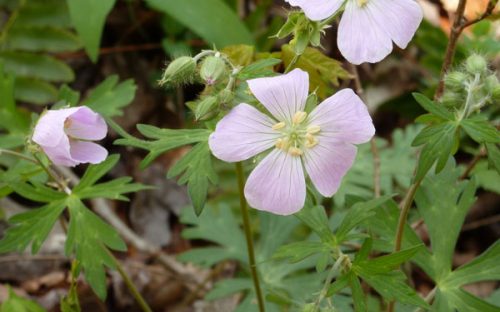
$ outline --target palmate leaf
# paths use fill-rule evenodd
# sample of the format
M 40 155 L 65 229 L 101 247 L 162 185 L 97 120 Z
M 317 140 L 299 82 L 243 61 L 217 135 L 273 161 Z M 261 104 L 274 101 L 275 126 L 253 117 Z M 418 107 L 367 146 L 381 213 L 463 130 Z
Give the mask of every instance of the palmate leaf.
M 198 143 L 180 160 L 170 169 L 167 175 L 168 179 L 179 175 L 179 184 L 187 184 L 189 197 L 191 198 L 195 211 L 199 215 L 203 211 L 210 183 L 217 184 L 217 176 L 213 168 L 211 153 L 208 146 L 208 137 L 211 130 L 203 129 L 182 129 L 178 130 L 168 129 L 160 129 L 156 127 L 147 125 L 137 125 L 138 130 L 146 137 L 155 141 L 146 141 L 135 138 L 125 133 L 119 129 L 120 133 L 124 138 L 116 141 L 115 144 L 139 147 L 150 151 L 141 163 L 141 167 L 145 167 L 161 154 L 178 147 L 194 143 Z
M 90 166 L 87 170 L 77 186 L 73 189 L 73 193 L 77 195 L 80 199 L 99 198 L 103 198 L 127 201 L 128 199 L 123 194 L 149 189 L 150 187 L 137 183 L 130 183 L 133 179 L 129 177 L 122 177 L 106 182 L 94 184 L 118 163 L 120 156 L 115 154 L 110 156 L 103 162 L 99 164 Z
M 0 242 L 0 254 L 13 251 L 22 251 L 26 249 L 31 242 L 31 250 L 33 254 L 37 253 L 58 219 L 59 217 L 66 207 L 65 200 L 56 200 L 40 208 L 34 209 L 28 212 L 22 213 L 15 216 L 8 221 L 13 225 L 7 231 L 4 238 Z
M 126 251 L 127 247 L 116 231 L 109 225 L 103 221 L 83 204 L 78 197 L 72 195 L 67 198 L 67 203 L 70 215 L 70 219 L 67 239 L 65 245 L 65 252 L 68 257 L 73 253 L 83 269 L 86 279 L 94 291 L 101 299 L 105 299 L 107 293 L 105 275 L 105 266 L 114 269 L 116 266 L 115 261 L 107 249 L 108 248 L 119 251 Z

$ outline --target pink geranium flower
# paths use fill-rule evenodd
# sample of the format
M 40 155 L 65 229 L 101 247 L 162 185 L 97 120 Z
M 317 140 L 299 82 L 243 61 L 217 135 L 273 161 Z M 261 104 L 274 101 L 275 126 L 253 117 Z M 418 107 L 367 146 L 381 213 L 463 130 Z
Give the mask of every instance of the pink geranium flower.
M 380 61 L 390 54 L 393 48 L 392 42 L 404 49 L 411 40 L 423 18 L 423 13 L 421 8 L 415 0 L 292 0 L 285 0 L 294 6 L 299 6 L 304 12 L 308 18 L 314 21 L 318 21 L 328 18 L 337 12 L 345 1 L 345 10 L 340 22 L 337 39 L 339 49 L 344 57 L 352 64 L 360 64 L 364 62 L 376 63 Z
M 288 74 L 270 78 L 261 78 L 248 81 L 250 89 L 257 98 L 274 117 L 269 117 L 250 105 L 243 103 L 235 107 L 217 124 L 216 129 L 209 138 L 209 145 L 216 158 L 229 162 L 243 161 L 269 149 L 273 149 L 257 166 L 250 175 L 245 186 L 245 195 L 250 205 L 254 208 L 282 215 L 288 215 L 297 212 L 304 206 L 306 195 L 306 185 L 304 169 L 319 192 L 325 196 L 332 196 L 337 190 L 343 177 L 353 163 L 357 148 L 353 145 L 369 141 L 375 131 L 370 115 L 360 98 L 350 88 L 340 91 L 320 104 L 309 114 L 304 112 L 309 86 L 308 74 L 300 69 L 296 69 Z
M 94 164 L 99 163 L 106 159 L 108 153 L 106 149 L 92 141 L 103 139 L 107 133 L 107 126 L 103 118 L 88 107 L 83 106 L 56 110 L 49 110 L 41 116 L 34 130 L 32 140 L 40 146 L 48 157 L 55 165 L 68 166 L 72 167 L 82 163 L 90 163 Z

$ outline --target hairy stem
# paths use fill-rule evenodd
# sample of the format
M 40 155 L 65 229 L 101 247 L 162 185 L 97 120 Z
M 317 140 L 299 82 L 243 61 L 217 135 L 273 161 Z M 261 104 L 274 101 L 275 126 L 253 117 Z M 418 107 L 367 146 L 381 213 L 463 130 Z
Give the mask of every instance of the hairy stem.
M 286 73 L 290 72 L 299 60 L 301 56 L 302 55 L 294 54 L 294 56 L 290 63 L 289 64 L 286 68 L 284 73 L 286 74 Z
M 414 199 L 416 192 L 422 181 L 421 179 L 412 184 L 405 197 L 401 203 L 401 210 L 398 222 L 398 225 L 395 240 L 395 245 L 394 252 L 397 252 L 401 250 L 404 231 L 408 215 Z
M 244 229 L 247 245 L 248 255 L 251 273 L 260 312 L 265 312 L 265 306 L 256 265 L 254 248 L 252 234 L 251 229 L 249 212 L 248 207 L 246 200 L 244 196 L 244 189 L 245 179 L 243 169 L 241 162 L 236 162 L 236 172 L 238 180 L 238 187 L 239 191 L 240 205 L 243 221 Z
M 439 99 L 443 95 L 444 89 L 444 77 L 448 71 L 453 61 L 458 41 L 458 40 L 464 29 L 481 21 L 487 18 L 492 14 L 494 9 L 497 2 L 496 0 L 490 0 L 486 9 L 480 16 L 475 19 L 468 21 L 464 18 L 464 14 L 467 2 L 467 0 L 460 0 L 456 11 L 454 21 L 451 29 L 450 36 L 444 59 L 443 65 L 442 65 L 439 83 L 435 95 L 435 100 Z
M 326 279 L 325 280 L 323 287 L 315 303 L 314 309 L 313 312 L 317 312 L 320 308 L 320 304 L 325 298 L 328 292 L 328 289 L 332 282 L 334 277 L 339 271 L 339 269 L 342 264 L 345 260 L 347 256 L 345 255 L 338 248 L 339 256 L 329 272 Z
M 0 155 L 2 155 L 2 154 L 14 156 L 19 158 L 25 160 L 38 164 L 38 161 L 35 159 L 18 152 L 13 151 L 5 149 L 0 148 Z
M 117 258 L 106 248 L 104 248 L 113 260 L 116 266 L 117 270 L 122 278 L 126 286 L 136 301 L 139 305 L 142 311 L 147 312 L 152 312 L 152 310 L 146 302 L 145 300 L 136 287 L 131 279 L 125 271 L 123 267 Z

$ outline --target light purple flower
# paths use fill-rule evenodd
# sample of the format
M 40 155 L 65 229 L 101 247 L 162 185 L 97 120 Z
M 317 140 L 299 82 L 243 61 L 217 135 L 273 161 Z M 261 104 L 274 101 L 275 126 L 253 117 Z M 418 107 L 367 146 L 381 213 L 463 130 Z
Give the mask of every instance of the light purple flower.
M 108 153 L 106 149 L 92 141 L 103 139 L 107 133 L 107 126 L 103 118 L 88 107 L 78 107 L 55 110 L 49 110 L 41 116 L 34 130 L 32 140 L 40 146 L 48 157 L 55 165 L 68 166 L 72 167 L 82 163 L 90 163 L 94 164 L 99 163 L 106 159 Z
M 285 0 L 294 6 L 299 6 L 304 12 L 308 18 L 314 21 L 319 21 L 327 18 L 336 13 L 345 1 L 345 10 L 340 22 L 337 39 L 339 49 L 344 57 L 352 64 L 360 64 L 364 62 L 376 63 L 380 61 L 390 54 L 393 48 L 393 42 L 402 49 L 406 48 L 416 31 L 423 18 L 423 12 L 416 0 L 296 0 Z
M 217 124 L 215 132 L 209 137 L 209 144 L 213 154 L 219 159 L 229 162 L 243 161 L 269 149 L 273 149 L 257 166 L 250 175 L 245 186 L 245 196 L 250 205 L 254 208 L 282 215 L 288 215 L 297 212 L 304 206 L 306 195 L 306 186 L 304 168 L 318 191 L 325 196 L 332 196 L 337 190 L 344 175 L 352 165 L 355 158 L 357 148 L 353 144 L 368 142 L 375 132 L 370 115 L 360 98 L 350 89 L 344 89 L 324 101 L 309 114 L 304 112 L 309 86 L 308 74 L 300 69 L 296 69 L 288 74 L 276 77 L 248 80 L 249 88 L 257 98 L 274 117 L 269 117 L 250 105 L 243 103 L 235 107 Z

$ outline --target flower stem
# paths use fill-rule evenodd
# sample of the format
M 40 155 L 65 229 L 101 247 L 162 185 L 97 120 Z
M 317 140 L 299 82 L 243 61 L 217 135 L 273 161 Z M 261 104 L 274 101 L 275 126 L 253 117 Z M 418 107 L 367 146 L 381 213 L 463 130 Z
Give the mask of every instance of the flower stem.
M 131 279 L 125 271 L 123 267 L 117 258 L 106 248 L 105 249 L 110 256 L 113 260 L 116 266 L 116 268 L 119 273 L 123 279 L 124 282 L 126 286 L 139 305 L 142 311 L 147 312 L 152 312 L 152 310 L 146 302 L 145 300 L 136 287 Z
M 243 169 L 241 162 L 236 162 L 236 172 L 238 180 L 238 185 L 240 201 L 240 205 L 242 216 L 247 245 L 248 255 L 250 267 L 251 272 L 260 312 L 265 312 L 265 307 L 262 292 L 260 285 L 255 258 L 254 248 L 250 222 L 249 212 L 246 200 L 244 196 L 244 188 L 245 180 L 244 176 Z
M 302 55 L 294 54 L 294 56 L 290 63 L 289 64 L 286 68 L 284 73 L 286 74 L 286 73 L 290 72 L 299 60 L 301 56 Z
M 410 208 L 411 208 L 416 192 L 422 181 L 422 179 L 419 179 L 411 186 L 401 204 L 401 210 L 399 218 L 397 230 L 395 240 L 395 245 L 394 252 L 397 252 L 401 250 L 403 236 L 406 223 Z
M 38 162 L 34 159 L 30 157 L 20 153 L 13 151 L 5 149 L 0 148 L 0 155 L 2 155 L 2 154 L 14 156 L 19 158 L 25 160 L 38 164 Z

